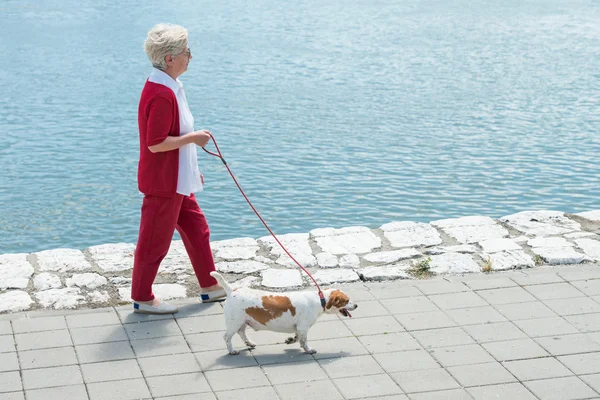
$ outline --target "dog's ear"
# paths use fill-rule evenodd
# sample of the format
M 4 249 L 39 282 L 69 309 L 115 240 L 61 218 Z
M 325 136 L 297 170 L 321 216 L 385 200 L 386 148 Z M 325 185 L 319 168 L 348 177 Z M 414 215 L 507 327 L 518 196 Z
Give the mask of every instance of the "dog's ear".
M 329 297 L 326 305 L 326 309 L 330 309 L 331 307 L 342 308 L 348 304 L 349 300 L 348 296 L 339 290 L 336 290 L 331 293 Z

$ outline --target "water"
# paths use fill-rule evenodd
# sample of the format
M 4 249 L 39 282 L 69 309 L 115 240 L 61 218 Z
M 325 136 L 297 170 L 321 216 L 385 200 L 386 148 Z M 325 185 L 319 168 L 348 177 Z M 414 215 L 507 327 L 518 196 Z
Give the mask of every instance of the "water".
M 188 72 L 181 77 L 198 128 L 210 128 L 243 188 L 276 233 L 305 232 L 317 227 L 362 225 L 374 228 L 394 220 L 428 221 L 467 215 L 501 216 L 524 210 L 547 209 L 576 212 L 600 208 L 600 4 L 596 1 L 448 1 L 353 0 L 345 2 L 306 0 L 283 2 L 274 0 L 194 2 L 57 0 L 53 1 L 4 0 L 0 5 L 2 23 L 0 77 L 3 89 L 0 104 L 0 253 L 33 251 L 61 247 L 83 248 L 107 242 L 136 242 L 141 200 L 136 183 L 138 147 L 136 114 L 139 95 L 150 68 L 142 48 L 146 33 L 157 22 L 168 21 L 188 27 L 193 58 Z M 199 161 L 206 178 L 206 190 L 197 197 L 211 225 L 213 240 L 245 236 L 258 237 L 268 234 L 239 193 L 219 160 L 200 151 Z

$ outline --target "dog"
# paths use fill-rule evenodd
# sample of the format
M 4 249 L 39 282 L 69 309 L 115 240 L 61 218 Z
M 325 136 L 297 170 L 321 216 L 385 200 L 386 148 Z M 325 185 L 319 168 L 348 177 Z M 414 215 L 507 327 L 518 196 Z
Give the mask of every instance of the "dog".
M 216 279 L 226 292 L 226 300 L 224 306 L 224 311 L 226 326 L 224 337 L 229 354 L 236 355 L 240 353 L 232 347 L 232 338 L 237 332 L 249 348 L 257 347 L 246 335 L 246 327 L 249 326 L 255 330 L 267 330 L 286 333 L 295 333 L 294 337 L 288 338 L 285 343 L 290 344 L 298 342 L 305 353 L 313 354 L 317 351 L 309 347 L 307 341 L 308 331 L 322 314 L 335 314 L 339 313 L 347 317 L 351 317 L 350 311 L 354 310 L 359 306 L 350 301 L 349 297 L 340 290 L 328 289 L 323 292 L 326 300 L 326 307 L 322 307 L 320 299 L 316 292 L 306 292 L 275 293 L 247 288 L 241 288 L 233 289 L 218 272 L 209 273 Z

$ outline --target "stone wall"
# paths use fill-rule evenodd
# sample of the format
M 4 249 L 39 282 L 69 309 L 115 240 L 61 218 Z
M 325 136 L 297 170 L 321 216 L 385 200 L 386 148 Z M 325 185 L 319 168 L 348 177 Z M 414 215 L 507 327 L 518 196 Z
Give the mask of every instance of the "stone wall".
M 486 272 L 562 264 L 596 263 L 600 261 L 600 210 L 568 215 L 559 211 L 526 211 L 496 219 L 483 216 L 471 216 L 433 221 L 429 224 L 404 221 L 387 223 L 376 229 L 364 227 L 320 228 L 306 233 L 288 234 L 277 236 L 294 257 L 313 274 L 319 285 L 360 281 L 375 281 L 399 279 L 416 279 L 413 272 L 415 265 L 425 266 L 433 274 L 460 274 Z M 57 249 L 28 254 L 0 254 L 0 313 L 37 309 L 62 309 L 109 306 L 129 302 L 134 244 L 119 243 L 94 246 L 82 251 L 75 249 Z M 274 291 L 307 288 L 312 282 L 284 252 L 271 236 L 258 238 L 242 238 L 211 242 L 217 269 L 238 286 L 250 286 Z M 198 296 L 198 284 L 181 241 L 173 241 L 170 251 L 162 264 L 154 286 L 154 293 L 163 300 Z

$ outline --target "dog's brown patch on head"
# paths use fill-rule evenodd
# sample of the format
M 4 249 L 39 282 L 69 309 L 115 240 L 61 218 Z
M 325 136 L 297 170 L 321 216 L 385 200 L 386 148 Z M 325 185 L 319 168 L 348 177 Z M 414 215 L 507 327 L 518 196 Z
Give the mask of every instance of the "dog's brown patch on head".
M 342 308 L 346 306 L 349 302 L 349 298 L 346 294 L 339 290 L 334 290 L 330 295 L 326 305 L 326 309 L 330 309 L 331 307 Z
M 247 314 L 261 324 L 265 325 L 270 321 L 279 317 L 284 313 L 288 311 L 290 312 L 292 316 L 295 316 L 296 310 L 287 296 L 279 296 L 271 295 L 262 297 L 262 307 L 250 307 L 245 310 Z

